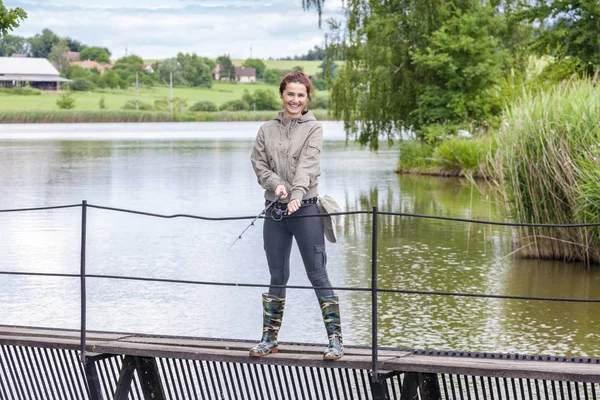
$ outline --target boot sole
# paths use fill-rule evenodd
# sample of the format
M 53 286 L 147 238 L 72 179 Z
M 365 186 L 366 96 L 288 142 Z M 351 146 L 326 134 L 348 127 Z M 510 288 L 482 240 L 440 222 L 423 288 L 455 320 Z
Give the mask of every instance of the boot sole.
M 278 349 L 272 349 L 267 353 L 263 354 L 257 353 L 250 353 L 250 357 L 262 357 L 266 356 L 270 354 L 274 354 L 278 353 Z

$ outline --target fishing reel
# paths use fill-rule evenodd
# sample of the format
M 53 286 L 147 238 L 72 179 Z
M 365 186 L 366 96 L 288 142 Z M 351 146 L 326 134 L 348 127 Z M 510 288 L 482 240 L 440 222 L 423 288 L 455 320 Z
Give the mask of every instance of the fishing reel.
M 271 218 L 276 221 L 280 221 L 282 220 L 284 215 L 287 215 L 287 210 L 284 210 L 280 208 L 274 207 L 270 210 Z

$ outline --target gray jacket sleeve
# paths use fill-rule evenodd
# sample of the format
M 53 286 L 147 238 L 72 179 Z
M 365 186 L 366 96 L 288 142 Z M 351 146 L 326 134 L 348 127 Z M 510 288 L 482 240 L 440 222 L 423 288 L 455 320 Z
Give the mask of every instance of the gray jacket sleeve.
M 274 192 L 276 187 L 280 184 L 284 184 L 281 179 L 270 167 L 265 143 L 264 132 L 261 126 L 257 136 L 251 155 L 251 163 L 258 179 L 258 182 L 263 188 Z
M 320 175 L 320 161 L 323 137 L 323 130 L 320 122 L 311 130 L 300 153 L 296 170 L 292 183 L 291 200 L 295 199 L 302 200 L 304 196 L 315 181 Z

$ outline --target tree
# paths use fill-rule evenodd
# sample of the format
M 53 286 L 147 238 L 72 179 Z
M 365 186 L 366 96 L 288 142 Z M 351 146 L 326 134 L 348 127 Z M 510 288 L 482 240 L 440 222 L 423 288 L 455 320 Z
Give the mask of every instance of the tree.
M 14 54 L 25 54 L 28 52 L 27 45 L 27 41 L 24 37 L 9 35 L 0 36 L 0 57 L 8 57 Z
M 467 13 L 459 12 L 446 19 L 440 28 L 431 35 L 429 46 L 410 53 L 413 63 L 423 77 L 414 114 L 417 125 L 425 125 L 435 123 L 459 123 L 469 120 L 484 121 L 500 113 L 500 100 L 497 90 L 503 67 L 503 61 L 508 57 L 498 38 L 492 35 L 490 31 L 496 22 L 493 9 L 481 5 Z
M 226 78 L 231 81 L 235 81 L 235 68 L 228 54 L 223 55 L 217 58 L 216 63 L 220 65 L 220 71 L 221 78 Z
M 120 87 L 124 85 L 122 80 L 119 74 L 112 70 L 107 70 L 102 75 L 100 79 L 99 86 L 105 88 L 107 87 L 112 89 Z
M 549 49 L 551 54 L 559 58 L 571 57 L 576 59 L 579 69 L 590 74 L 600 69 L 600 3 L 596 0 L 581 0 L 575 1 L 553 0 L 533 0 L 528 2 L 522 15 L 537 26 L 534 44 L 534 49 L 540 54 L 546 54 Z
M 86 48 L 87 46 L 76 40 L 69 37 L 65 37 L 64 39 L 70 51 L 76 52 L 80 52 Z
M 132 55 L 122 57 L 116 61 L 116 64 L 127 64 L 137 66 L 141 69 L 144 63 L 143 59 L 141 57 L 132 54 Z
M 326 58 L 327 54 L 325 47 L 320 47 L 322 46 L 315 45 L 313 49 L 309 49 L 306 55 L 296 56 L 292 59 L 297 60 L 323 60 Z
M 279 85 L 282 78 L 282 76 L 279 72 L 278 70 L 272 69 L 266 69 L 264 73 L 264 74 L 263 78 L 265 82 L 270 84 Z
M 69 65 L 69 59 L 67 53 L 69 51 L 69 47 L 67 46 L 66 41 L 63 40 L 58 44 L 52 47 L 52 49 L 48 57 L 49 61 L 50 61 L 56 65 L 60 73 L 64 72 L 68 69 Z
M 60 94 L 56 102 L 57 105 L 59 109 L 71 109 L 75 108 L 76 99 L 75 98 L 72 94 L 71 92 L 65 92 L 61 94 Z
M 71 65 L 66 69 L 65 73 L 65 77 L 69 79 L 74 80 L 79 78 L 88 79 L 92 80 L 91 79 L 92 72 L 88 69 L 80 66 L 78 65 Z
M 9 31 L 11 31 L 19 26 L 20 22 L 27 18 L 27 13 L 22 9 L 18 7 L 14 9 L 8 9 L 3 5 L 3 1 L 0 0 L 0 38 L 7 35 Z
M 171 58 L 163 61 L 158 64 L 158 68 L 156 71 L 158 75 L 158 79 L 161 84 L 169 85 L 170 81 L 170 75 L 172 72 L 173 81 L 173 85 L 187 85 L 187 83 L 183 76 L 181 66 L 176 58 Z
M 111 52 L 107 48 L 99 47 L 88 47 L 80 52 L 80 60 L 92 60 L 101 63 L 105 64 L 110 62 Z
M 249 58 L 244 61 L 243 66 L 243 67 L 248 68 L 255 68 L 256 72 L 257 78 L 262 78 L 264 72 L 266 68 L 266 66 L 262 60 L 258 59 Z
M 54 46 L 60 44 L 61 40 L 54 32 L 49 29 L 44 29 L 41 34 L 37 34 L 33 37 L 28 39 L 30 47 L 30 52 L 31 57 L 42 58 L 48 58 L 51 51 Z
M 255 105 L 257 110 L 277 110 L 281 108 L 281 105 L 279 99 L 273 91 L 269 89 L 257 89 L 253 95 Z
M 215 62 L 207 58 L 197 56 L 196 54 L 187 54 L 179 53 L 177 56 L 177 60 L 181 68 L 182 75 L 188 85 L 196 87 L 203 87 L 210 88 L 212 85 L 212 71 L 215 66 Z
M 525 69 L 517 65 L 512 52 L 520 46 L 515 35 L 509 35 L 510 41 L 502 38 L 512 2 L 495 0 L 391 0 L 383 2 L 364 0 L 356 0 L 347 3 L 346 10 L 348 19 L 344 41 L 338 31 L 334 30 L 329 50 L 343 49 L 347 61 L 337 69 L 335 81 L 329 82 L 330 93 L 330 109 L 334 117 L 343 120 L 348 134 L 355 135 L 360 143 L 376 150 L 381 136 L 393 141 L 397 131 L 404 127 L 411 128 L 423 138 L 425 125 L 430 123 L 455 124 L 462 118 L 481 118 L 487 113 L 474 110 L 484 102 L 475 88 L 483 91 L 483 97 L 495 104 L 495 86 L 499 80 L 482 70 L 494 64 L 493 73 L 507 74 L 513 69 Z M 462 72 L 472 74 L 474 81 L 463 80 L 453 68 L 459 68 Z M 481 27 L 473 26 L 473 20 L 486 25 Z M 499 107 L 487 109 L 490 113 L 499 112 Z M 488 49 L 482 48 L 478 42 L 494 47 Z M 500 54 L 509 56 L 507 61 L 501 60 Z M 461 22 L 469 23 L 468 27 L 460 27 Z M 499 24 L 503 28 L 495 28 L 493 24 Z

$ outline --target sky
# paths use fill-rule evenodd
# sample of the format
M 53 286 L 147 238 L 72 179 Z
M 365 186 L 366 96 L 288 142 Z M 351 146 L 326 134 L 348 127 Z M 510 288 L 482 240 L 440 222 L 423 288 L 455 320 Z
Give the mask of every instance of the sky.
M 193 53 L 212 59 L 227 53 L 234 59 L 259 58 L 278 58 L 304 54 L 315 46 L 323 43 L 327 27 L 326 20 L 330 17 L 342 19 L 341 0 L 326 0 L 322 28 L 318 26 L 318 15 L 316 10 L 303 11 L 301 0 L 45 0 L 5 0 L 4 5 L 8 8 L 22 7 L 29 16 L 12 34 L 29 38 L 47 27 L 61 37 L 70 37 L 90 46 L 108 47 L 112 54 L 111 59 L 116 59 L 128 54 L 135 54 L 145 59 L 162 59 L 176 56 L 178 52 Z

